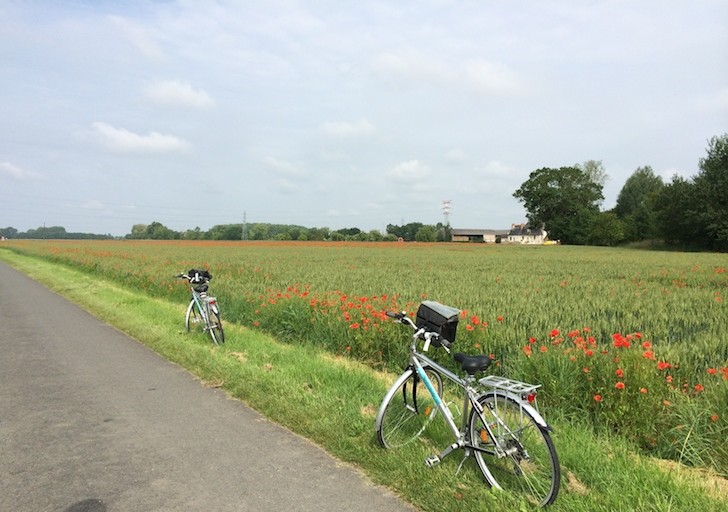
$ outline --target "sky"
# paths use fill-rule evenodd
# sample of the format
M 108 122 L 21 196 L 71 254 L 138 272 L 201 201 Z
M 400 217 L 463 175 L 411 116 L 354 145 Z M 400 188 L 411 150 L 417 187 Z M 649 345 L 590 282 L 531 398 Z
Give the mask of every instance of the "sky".
M 526 220 L 526 210 L 512 195 L 534 170 L 600 161 L 607 174 L 602 209 L 612 208 L 625 181 L 638 167 L 649 166 L 668 183 L 675 174 L 688 178 L 697 174 L 711 138 L 728 133 L 728 0 L 560 1 L 416 0 L 210 0 L 0 0 L 0 226 L 24 230 L 61 225 L 68 231 L 124 236 L 136 224 L 159 222 L 176 231 L 245 222 L 386 231 L 387 224 L 450 222 L 453 228 L 503 229 Z

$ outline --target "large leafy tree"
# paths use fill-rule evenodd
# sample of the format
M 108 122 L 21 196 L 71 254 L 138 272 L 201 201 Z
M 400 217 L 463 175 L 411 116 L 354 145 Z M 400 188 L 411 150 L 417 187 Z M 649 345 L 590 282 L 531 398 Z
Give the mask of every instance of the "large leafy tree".
M 526 210 L 529 224 L 535 227 L 544 227 L 548 233 L 550 238 L 570 244 L 589 244 L 589 236 L 592 223 L 599 212 L 599 204 L 603 199 L 602 184 L 594 181 L 588 172 L 578 166 L 573 167 L 542 168 L 532 172 L 529 177 L 513 195 L 517 199 L 523 203 Z
M 700 171 L 694 179 L 696 202 L 696 221 L 705 237 L 704 244 L 706 248 L 723 251 L 728 251 L 728 133 L 720 137 L 714 137 L 710 140 L 706 158 L 699 160 Z
M 616 205 L 613 211 L 623 223 L 625 231 L 624 235 L 627 241 L 635 241 L 655 238 L 658 234 L 655 207 L 655 200 L 665 186 L 661 177 L 655 174 L 650 166 L 645 166 L 637 169 L 626 181 L 618 196 Z

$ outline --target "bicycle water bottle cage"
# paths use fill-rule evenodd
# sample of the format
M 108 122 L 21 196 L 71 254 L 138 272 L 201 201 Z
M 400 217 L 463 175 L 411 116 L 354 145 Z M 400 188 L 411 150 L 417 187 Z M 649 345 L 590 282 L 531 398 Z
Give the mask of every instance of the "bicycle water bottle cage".
M 416 324 L 418 328 L 424 328 L 430 332 L 434 332 L 440 335 L 446 342 L 453 343 L 455 339 L 460 310 L 434 301 L 423 301 L 419 306 L 416 317 Z M 442 339 L 433 339 L 432 344 L 437 347 L 442 346 Z
M 489 367 L 492 361 L 490 357 L 486 355 L 471 356 L 463 353 L 456 353 L 454 356 L 454 360 L 460 363 L 461 369 L 471 376 L 483 371 Z

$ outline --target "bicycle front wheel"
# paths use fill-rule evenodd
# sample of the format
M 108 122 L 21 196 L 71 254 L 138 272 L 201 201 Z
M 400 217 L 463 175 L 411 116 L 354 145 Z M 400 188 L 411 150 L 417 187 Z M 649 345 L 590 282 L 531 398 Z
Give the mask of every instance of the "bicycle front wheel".
M 385 396 L 378 410 L 375 425 L 378 440 L 381 447 L 390 449 L 402 447 L 420 436 L 436 415 L 438 410 L 436 403 L 422 380 L 414 369 L 410 368 L 401 375 Z M 422 367 L 438 395 L 442 397 L 443 387 L 443 381 L 439 373 L 429 366 Z
M 518 401 L 511 397 L 495 393 L 482 395 L 478 400 L 484 410 L 482 418 L 475 409 L 471 411 L 469 423 L 469 435 L 477 464 L 490 484 L 520 494 L 533 505 L 544 506 L 551 504 L 556 499 L 560 484 L 560 468 L 556 451 L 550 435 Z M 484 426 L 483 419 L 487 422 L 492 433 L 498 441 L 499 449 Z
M 186 312 L 185 323 L 185 327 L 187 332 L 189 332 L 202 322 L 202 316 L 198 310 L 194 300 L 190 302 Z

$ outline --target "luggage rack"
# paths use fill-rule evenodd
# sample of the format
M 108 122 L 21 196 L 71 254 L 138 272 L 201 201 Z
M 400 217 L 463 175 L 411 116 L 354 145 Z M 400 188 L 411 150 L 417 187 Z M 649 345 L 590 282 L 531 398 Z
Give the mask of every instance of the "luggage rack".
M 541 386 L 518 381 L 495 375 L 489 375 L 478 380 L 481 385 L 488 387 L 502 390 L 520 395 L 524 395 L 532 392 Z

